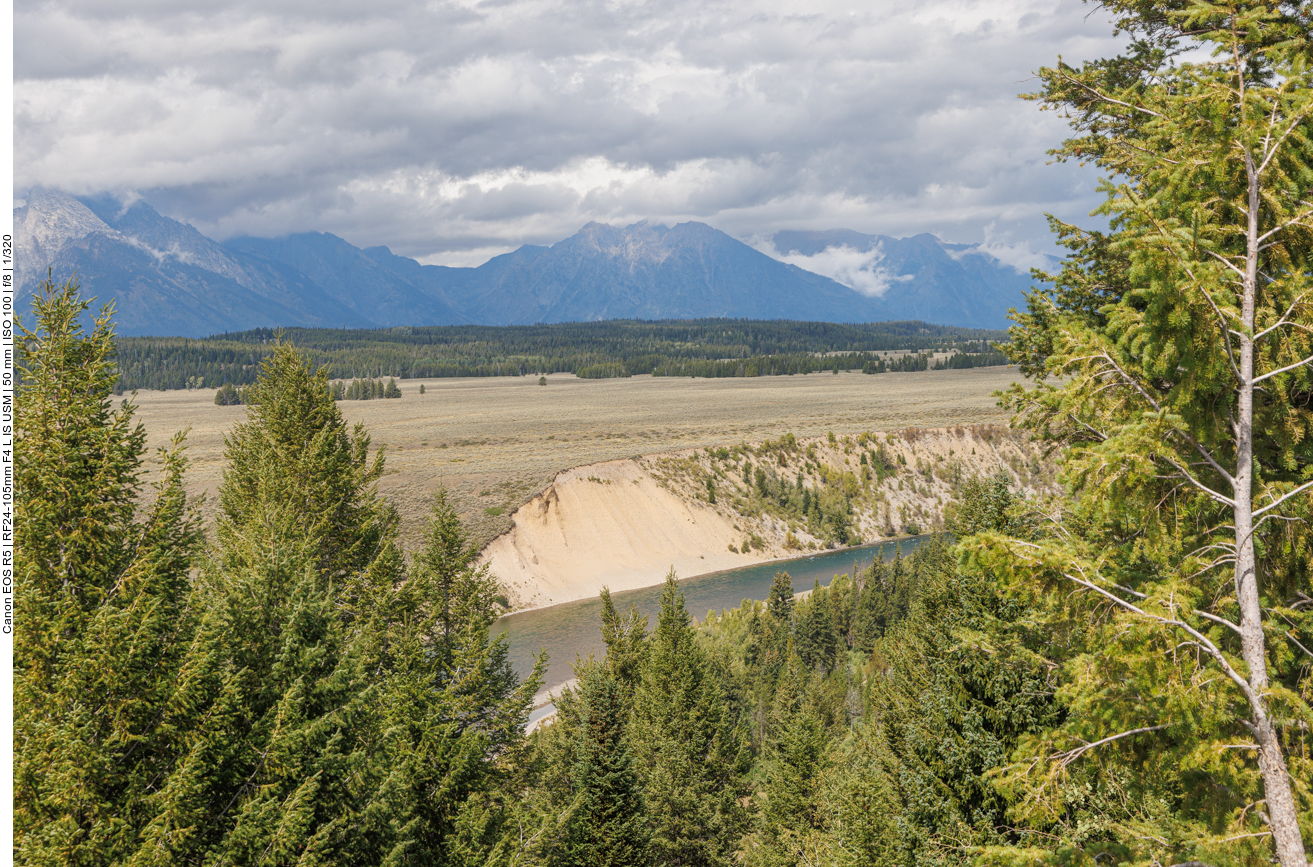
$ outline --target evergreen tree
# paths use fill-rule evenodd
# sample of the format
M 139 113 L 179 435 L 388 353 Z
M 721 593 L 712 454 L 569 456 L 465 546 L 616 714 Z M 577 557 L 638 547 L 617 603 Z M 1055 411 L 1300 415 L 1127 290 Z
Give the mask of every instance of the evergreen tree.
M 204 856 L 225 863 L 448 863 L 482 859 L 497 840 L 500 811 L 487 805 L 505 757 L 518 748 L 537 677 L 520 684 L 509 666 L 504 640 L 489 641 L 488 627 L 496 615 L 496 586 L 486 569 L 473 568 L 474 554 L 444 496 L 438 496 L 426 546 L 409 570 L 395 545 L 395 516 L 374 490 L 382 459 L 370 460 L 363 428 L 348 434 L 320 371 L 314 374 L 290 346 L 282 345 L 267 361 L 262 377 L 252 388 L 251 421 L 236 427 L 228 442 L 229 467 L 220 494 L 219 547 L 203 574 L 211 638 L 220 651 L 223 676 L 207 725 L 192 735 L 184 769 L 160 796 L 162 818 L 153 828 L 153 863 L 184 863 Z
M 572 709 L 577 740 L 572 778 L 575 795 L 569 834 L 570 844 L 559 863 L 586 867 L 641 867 L 649 862 L 649 835 L 641 790 L 626 732 L 629 714 L 624 687 L 608 668 L 594 663 L 575 667 L 579 681 Z
M 1313 81 L 1307 3 L 1202 0 L 1188 4 L 1117 1 L 1104 4 L 1129 45 L 1119 57 L 1040 70 L 1039 100 L 1069 117 L 1076 133 L 1056 152 L 1061 159 L 1092 160 L 1115 179 L 1104 185 L 1108 233 L 1052 222 L 1071 254 L 1049 288 L 1035 293 L 1013 332 L 1011 355 L 1038 384 L 1011 393 L 1026 425 L 1067 450 L 1063 472 L 1075 496 L 1058 532 L 1040 541 L 976 536 L 978 561 L 1006 576 L 1023 593 L 1053 591 L 1076 608 L 1093 607 L 1108 628 L 1068 661 L 1067 723 L 1025 746 L 1035 761 L 1017 766 L 1008 783 L 1022 803 L 1017 815 L 1056 823 L 1075 836 L 1067 783 L 1091 759 L 1161 786 L 1160 797 L 1175 802 L 1171 829 L 1144 835 L 1142 818 L 1111 804 L 1100 815 L 1143 861 L 1277 860 L 1285 867 L 1304 867 L 1313 833 L 1309 725 L 1309 653 L 1313 616 L 1309 608 L 1313 503 L 1313 221 L 1309 205 L 1313 160 Z
M 1023 845 L 1033 840 L 1014 832 L 1005 795 L 995 790 L 990 777 L 1005 766 L 1023 737 L 1054 723 L 1061 715 L 1049 677 L 1052 663 L 1040 654 L 1050 646 L 1052 633 L 1031 633 L 1023 626 L 1029 613 L 999 595 L 988 578 L 962 576 L 954 567 L 951 548 L 937 546 L 920 549 L 915 557 L 920 575 L 910 612 L 877 642 L 873 656 L 876 673 L 868 682 L 866 718 L 857 725 L 855 751 L 831 787 L 828 834 L 836 845 L 845 838 L 862 838 L 872 863 L 890 865 L 967 865 L 984 848 Z M 864 829 L 849 810 L 844 792 L 858 792 L 877 803 Z M 869 836 L 878 814 L 890 816 L 897 831 L 879 843 Z M 1090 832 L 1088 855 L 1100 852 L 1101 829 Z
M 632 695 L 641 677 L 648 650 L 646 627 L 649 618 L 640 614 L 634 604 L 623 616 L 617 613 L 608 588 L 603 588 L 600 595 L 602 602 L 602 636 L 607 649 L 606 664 L 628 696 Z
M 388 772 L 379 755 L 386 682 L 369 670 L 357 625 L 370 612 L 369 588 L 398 584 L 403 563 L 394 545 L 395 517 L 372 490 L 383 463 L 368 458 L 368 439 L 361 428 L 349 435 L 328 390 L 325 372 L 313 373 L 290 345 L 281 344 L 266 358 L 260 379 L 247 389 L 250 412 L 227 439 L 227 467 L 220 491 L 219 546 L 201 575 L 208 613 L 205 634 L 222 663 L 215 710 L 192 736 L 183 771 L 161 792 L 162 816 L 152 827 L 152 863 L 180 863 L 207 857 L 234 863 L 286 863 L 309 857 L 327 861 L 377 857 L 393 817 L 371 805 Z
M 634 700 L 633 746 L 643 776 L 644 794 L 652 829 L 651 851 L 658 865 L 727 865 L 746 825 L 746 812 L 738 801 L 747 754 L 737 720 L 730 712 L 714 669 L 698 642 L 673 570 L 666 579 L 657 626 L 650 640 L 649 657 Z
M 828 673 L 834 666 L 839 647 L 839 639 L 828 603 L 828 594 L 820 586 L 818 578 L 812 593 L 798 606 L 796 619 L 795 638 L 798 655 L 807 669 Z
M 249 419 L 236 425 L 225 439 L 227 464 L 219 494 L 220 509 L 219 538 L 222 549 L 254 527 L 272 529 L 276 521 L 270 510 L 284 511 L 290 532 L 313 549 L 306 552 L 327 581 L 364 572 L 370 562 L 386 554 L 395 536 L 396 512 L 378 498 L 374 485 L 383 471 L 383 450 L 369 458 L 370 439 L 361 423 L 350 432 L 327 390 L 327 369 L 312 370 L 290 343 L 280 343 L 262 364 L 261 377 L 245 391 Z
M 814 863 L 823 824 L 818 797 L 819 783 L 827 765 L 830 746 L 823 721 L 807 696 L 809 676 L 797 655 L 791 657 L 780 679 L 771 714 L 770 733 L 766 743 L 762 803 L 757 819 L 756 842 L 748 848 L 748 864 L 777 867 Z
M 110 395 L 116 379 L 110 307 L 101 312 L 88 336 L 77 320 L 87 306 L 73 280 L 58 287 L 47 281 L 34 298 L 37 331 L 21 329 L 16 366 L 21 378 L 15 396 L 15 591 L 24 603 L 14 636 L 14 857 L 17 864 L 84 865 L 126 863 L 142 853 L 144 828 L 159 811 L 154 792 L 176 771 L 177 759 L 209 696 L 201 684 L 185 676 L 198 615 L 187 579 L 201 534 L 183 493 L 181 437 L 162 455 L 163 473 L 149 506 L 139 496 L 145 430 L 132 424 L 132 404 L 111 411 Z
M 507 778 L 506 758 L 518 752 L 534 694 L 541 683 L 542 661 L 522 683 L 510 665 L 505 637 L 490 638 L 490 626 L 497 617 L 499 588 L 486 566 L 476 567 L 477 554 L 441 488 L 436 495 L 424 548 L 404 577 L 378 569 L 369 574 L 390 579 L 370 586 L 360 604 L 360 641 L 367 670 L 376 672 L 382 712 L 372 736 L 379 752 L 380 777 L 388 778 L 374 800 L 387 809 L 388 825 L 376 831 L 391 864 L 455 863 L 468 858 L 480 863 L 499 838 L 506 812 L 501 789 Z
M 787 572 L 776 572 L 771 588 L 768 592 L 767 603 L 768 610 L 778 621 L 786 625 L 791 624 L 794 606 L 794 593 L 790 577 Z

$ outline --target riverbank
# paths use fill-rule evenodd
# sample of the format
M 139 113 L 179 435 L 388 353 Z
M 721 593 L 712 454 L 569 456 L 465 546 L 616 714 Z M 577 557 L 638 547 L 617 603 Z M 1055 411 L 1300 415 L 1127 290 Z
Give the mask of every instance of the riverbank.
M 512 611 L 530 611 L 596 596 L 604 586 L 618 592 L 659 585 L 671 569 L 684 578 L 939 529 L 955 504 L 957 491 L 966 479 L 1006 472 L 1018 488 L 1031 494 L 1054 486 L 1052 467 L 1023 433 L 1001 426 L 977 425 L 798 439 L 787 434 L 777 439 L 725 448 L 691 449 L 586 465 L 559 473 L 547 488 L 511 514 L 511 528 L 484 547 L 481 559 L 503 583 Z

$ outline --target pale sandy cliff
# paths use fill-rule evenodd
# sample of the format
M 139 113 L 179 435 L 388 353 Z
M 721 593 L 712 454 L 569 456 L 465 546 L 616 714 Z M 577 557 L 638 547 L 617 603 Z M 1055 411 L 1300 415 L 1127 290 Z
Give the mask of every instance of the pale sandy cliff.
M 848 487 L 852 505 L 853 530 L 865 543 L 902 535 L 910 528 L 925 531 L 939 527 L 963 480 L 1005 470 L 1016 485 L 1031 493 L 1053 487 L 1052 468 L 1023 434 L 1000 427 L 977 426 L 813 439 L 677 452 L 582 466 L 557 474 L 551 486 L 514 512 L 511 529 L 485 546 L 481 559 L 503 583 L 514 610 L 537 608 L 595 596 L 603 586 L 619 591 L 659 584 L 672 567 L 681 578 L 801 554 L 832 544 L 809 533 L 806 523 L 763 505 L 743 476 L 763 467 L 775 478 L 802 479 L 807 490 Z M 876 447 L 897 464 L 894 475 L 878 480 L 861 462 L 862 453 L 872 458 Z M 708 501 L 707 480 L 719 491 L 715 504 Z

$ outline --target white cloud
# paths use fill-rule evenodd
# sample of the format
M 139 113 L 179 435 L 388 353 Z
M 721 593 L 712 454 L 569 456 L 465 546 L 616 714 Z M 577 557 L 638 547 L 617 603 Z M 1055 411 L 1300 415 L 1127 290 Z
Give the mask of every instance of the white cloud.
M 787 228 L 848 228 L 899 236 L 923 231 L 974 242 L 989 223 L 1032 245 L 1045 235 L 1043 211 L 1078 218 L 1095 202 L 1094 177 L 1071 166 L 1046 166 L 1044 152 L 1064 135 L 1060 120 L 1016 99 L 1033 69 L 1057 59 L 1102 56 L 1116 50 L 1101 15 L 1078 4 L 1036 0 L 929 0 L 918 4 L 824 0 L 672 0 L 662 4 L 597 0 L 450 0 L 312 4 L 294 0 L 202 0 L 182 5 L 150 0 L 53 0 L 20 4 L 15 15 L 15 167 L 18 192 L 37 184 L 83 193 L 136 191 L 162 211 L 217 235 L 330 230 L 358 244 L 387 244 L 404 254 L 430 257 L 560 239 L 591 219 L 611 222 L 704 220 L 743 238 Z
M 812 255 L 795 254 L 781 255 L 772 247 L 759 249 L 785 262 L 832 279 L 868 297 L 881 297 L 895 282 L 903 282 L 913 279 L 911 275 L 898 275 L 880 265 L 886 257 L 881 246 L 877 243 L 872 249 L 864 251 L 846 245 L 832 246 Z
M 981 254 L 991 256 L 1023 274 L 1029 274 L 1032 269 L 1052 269 L 1057 259 L 1050 253 L 1035 251 L 1029 241 L 1009 243 L 1010 233 L 1000 233 L 994 223 L 985 226 L 983 232 L 985 238 L 984 242 L 956 255 Z

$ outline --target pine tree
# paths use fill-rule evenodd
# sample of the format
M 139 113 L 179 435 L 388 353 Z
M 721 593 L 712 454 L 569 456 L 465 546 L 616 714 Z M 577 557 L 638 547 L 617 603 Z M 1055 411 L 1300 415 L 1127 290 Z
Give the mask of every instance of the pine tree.
M 634 701 L 633 747 L 643 776 L 644 794 L 652 829 L 651 850 L 656 864 L 713 865 L 728 864 L 746 824 L 746 813 L 738 801 L 747 757 L 742 733 L 727 704 L 715 671 L 698 643 L 673 570 L 666 579 L 657 626 L 651 637 L 649 655 Z
M 646 627 L 649 619 L 644 615 L 640 615 L 636 606 L 632 605 L 624 615 L 618 615 L 608 588 L 603 588 L 600 595 L 602 602 L 602 636 L 607 649 L 606 666 L 623 688 L 627 696 L 631 696 L 640 681 L 648 650 Z
M 403 561 L 394 545 L 395 517 L 372 490 L 383 463 L 368 458 L 368 439 L 361 428 L 348 435 L 322 372 L 314 374 L 290 345 L 280 344 L 264 363 L 259 380 L 246 390 L 251 410 L 227 439 L 227 467 L 220 491 L 219 546 L 200 576 L 208 613 L 203 633 L 223 676 L 204 728 L 191 734 L 182 772 L 160 793 L 161 817 L 152 827 L 152 864 L 183 863 L 205 856 L 236 863 L 285 863 L 307 858 L 330 860 L 376 857 L 381 832 L 394 817 L 370 807 L 388 771 L 378 756 L 382 687 L 368 667 L 356 623 L 369 613 L 368 589 L 398 583 Z
M 114 412 L 109 399 L 116 377 L 110 307 L 100 313 L 89 336 L 77 321 L 87 306 L 74 281 L 56 287 L 48 280 L 34 298 L 37 332 L 22 330 L 16 366 L 21 378 L 15 397 L 15 590 L 24 603 L 14 638 L 14 858 L 17 863 L 88 865 L 127 862 L 141 853 L 144 830 L 159 810 L 153 794 L 176 770 L 178 757 L 209 696 L 203 686 L 185 675 L 198 616 L 187 577 L 201 536 L 184 496 L 181 437 L 162 455 L 163 471 L 151 504 L 142 502 L 140 475 L 146 433 L 132 424 L 133 406 L 126 401 Z
M 795 639 L 798 655 L 808 669 L 828 673 L 834 666 L 839 646 L 839 636 L 835 628 L 828 602 L 828 593 L 820 586 L 818 578 L 811 594 L 798 606 L 795 629 Z
M 774 867 L 813 863 L 823 823 L 818 796 L 819 783 L 828 763 L 829 744 L 823 721 L 807 697 L 809 676 L 800 659 L 794 654 L 784 669 L 771 711 L 770 732 L 766 742 L 762 805 L 757 817 L 756 845 L 749 848 L 748 864 Z
M 505 809 L 498 805 L 506 772 L 502 759 L 519 749 L 534 694 L 541 684 L 542 660 L 523 682 L 513 673 L 505 637 L 491 638 L 489 630 L 498 613 L 499 588 L 486 566 L 476 567 L 477 553 L 441 488 L 435 497 L 424 547 L 402 580 L 385 572 L 370 573 L 395 579 L 371 586 L 360 604 L 360 639 L 366 666 L 378 678 L 381 715 L 375 736 L 388 782 L 376 797 L 389 816 L 387 829 L 379 831 L 387 857 L 397 864 L 450 863 L 463 856 L 481 860 L 497 840 Z M 471 809 L 480 814 L 471 825 Z
M 378 498 L 374 486 L 382 471 L 384 455 L 381 449 L 369 459 L 370 439 L 361 423 L 350 432 L 327 388 L 327 369 L 315 372 L 290 343 L 280 343 L 262 363 L 260 379 L 245 390 L 249 419 L 236 425 L 225 439 L 227 465 L 219 495 L 221 514 L 219 537 L 221 546 L 255 526 L 274 528 L 272 510 L 284 511 L 289 530 L 302 542 L 313 545 L 313 565 L 329 579 L 360 573 L 389 546 L 395 535 L 396 513 Z
M 873 856 L 872 864 L 968 865 L 985 847 L 1007 847 L 1030 842 L 1009 818 L 1007 797 L 994 789 L 991 777 L 1004 767 L 1024 737 L 1054 723 L 1062 714 L 1048 679 L 1053 663 L 1042 655 L 1062 633 L 1027 630 L 1033 614 L 1002 597 L 987 577 L 958 575 L 950 548 L 927 545 L 910 558 L 919 576 L 908 617 L 894 624 L 877 643 L 872 658 L 877 671 L 868 681 L 866 718 L 856 725 L 854 754 L 842 763 L 839 778 L 831 783 L 826 834 L 836 843 L 856 836 Z M 850 812 L 847 791 L 877 802 L 866 820 Z M 1089 856 L 1113 847 L 1096 827 L 1083 842 Z M 898 831 L 882 842 L 872 837 L 882 815 L 892 818 Z M 1099 781 L 1083 779 L 1102 799 L 1123 793 L 1099 789 Z M 1024 857 L 1040 855 L 1031 849 Z

